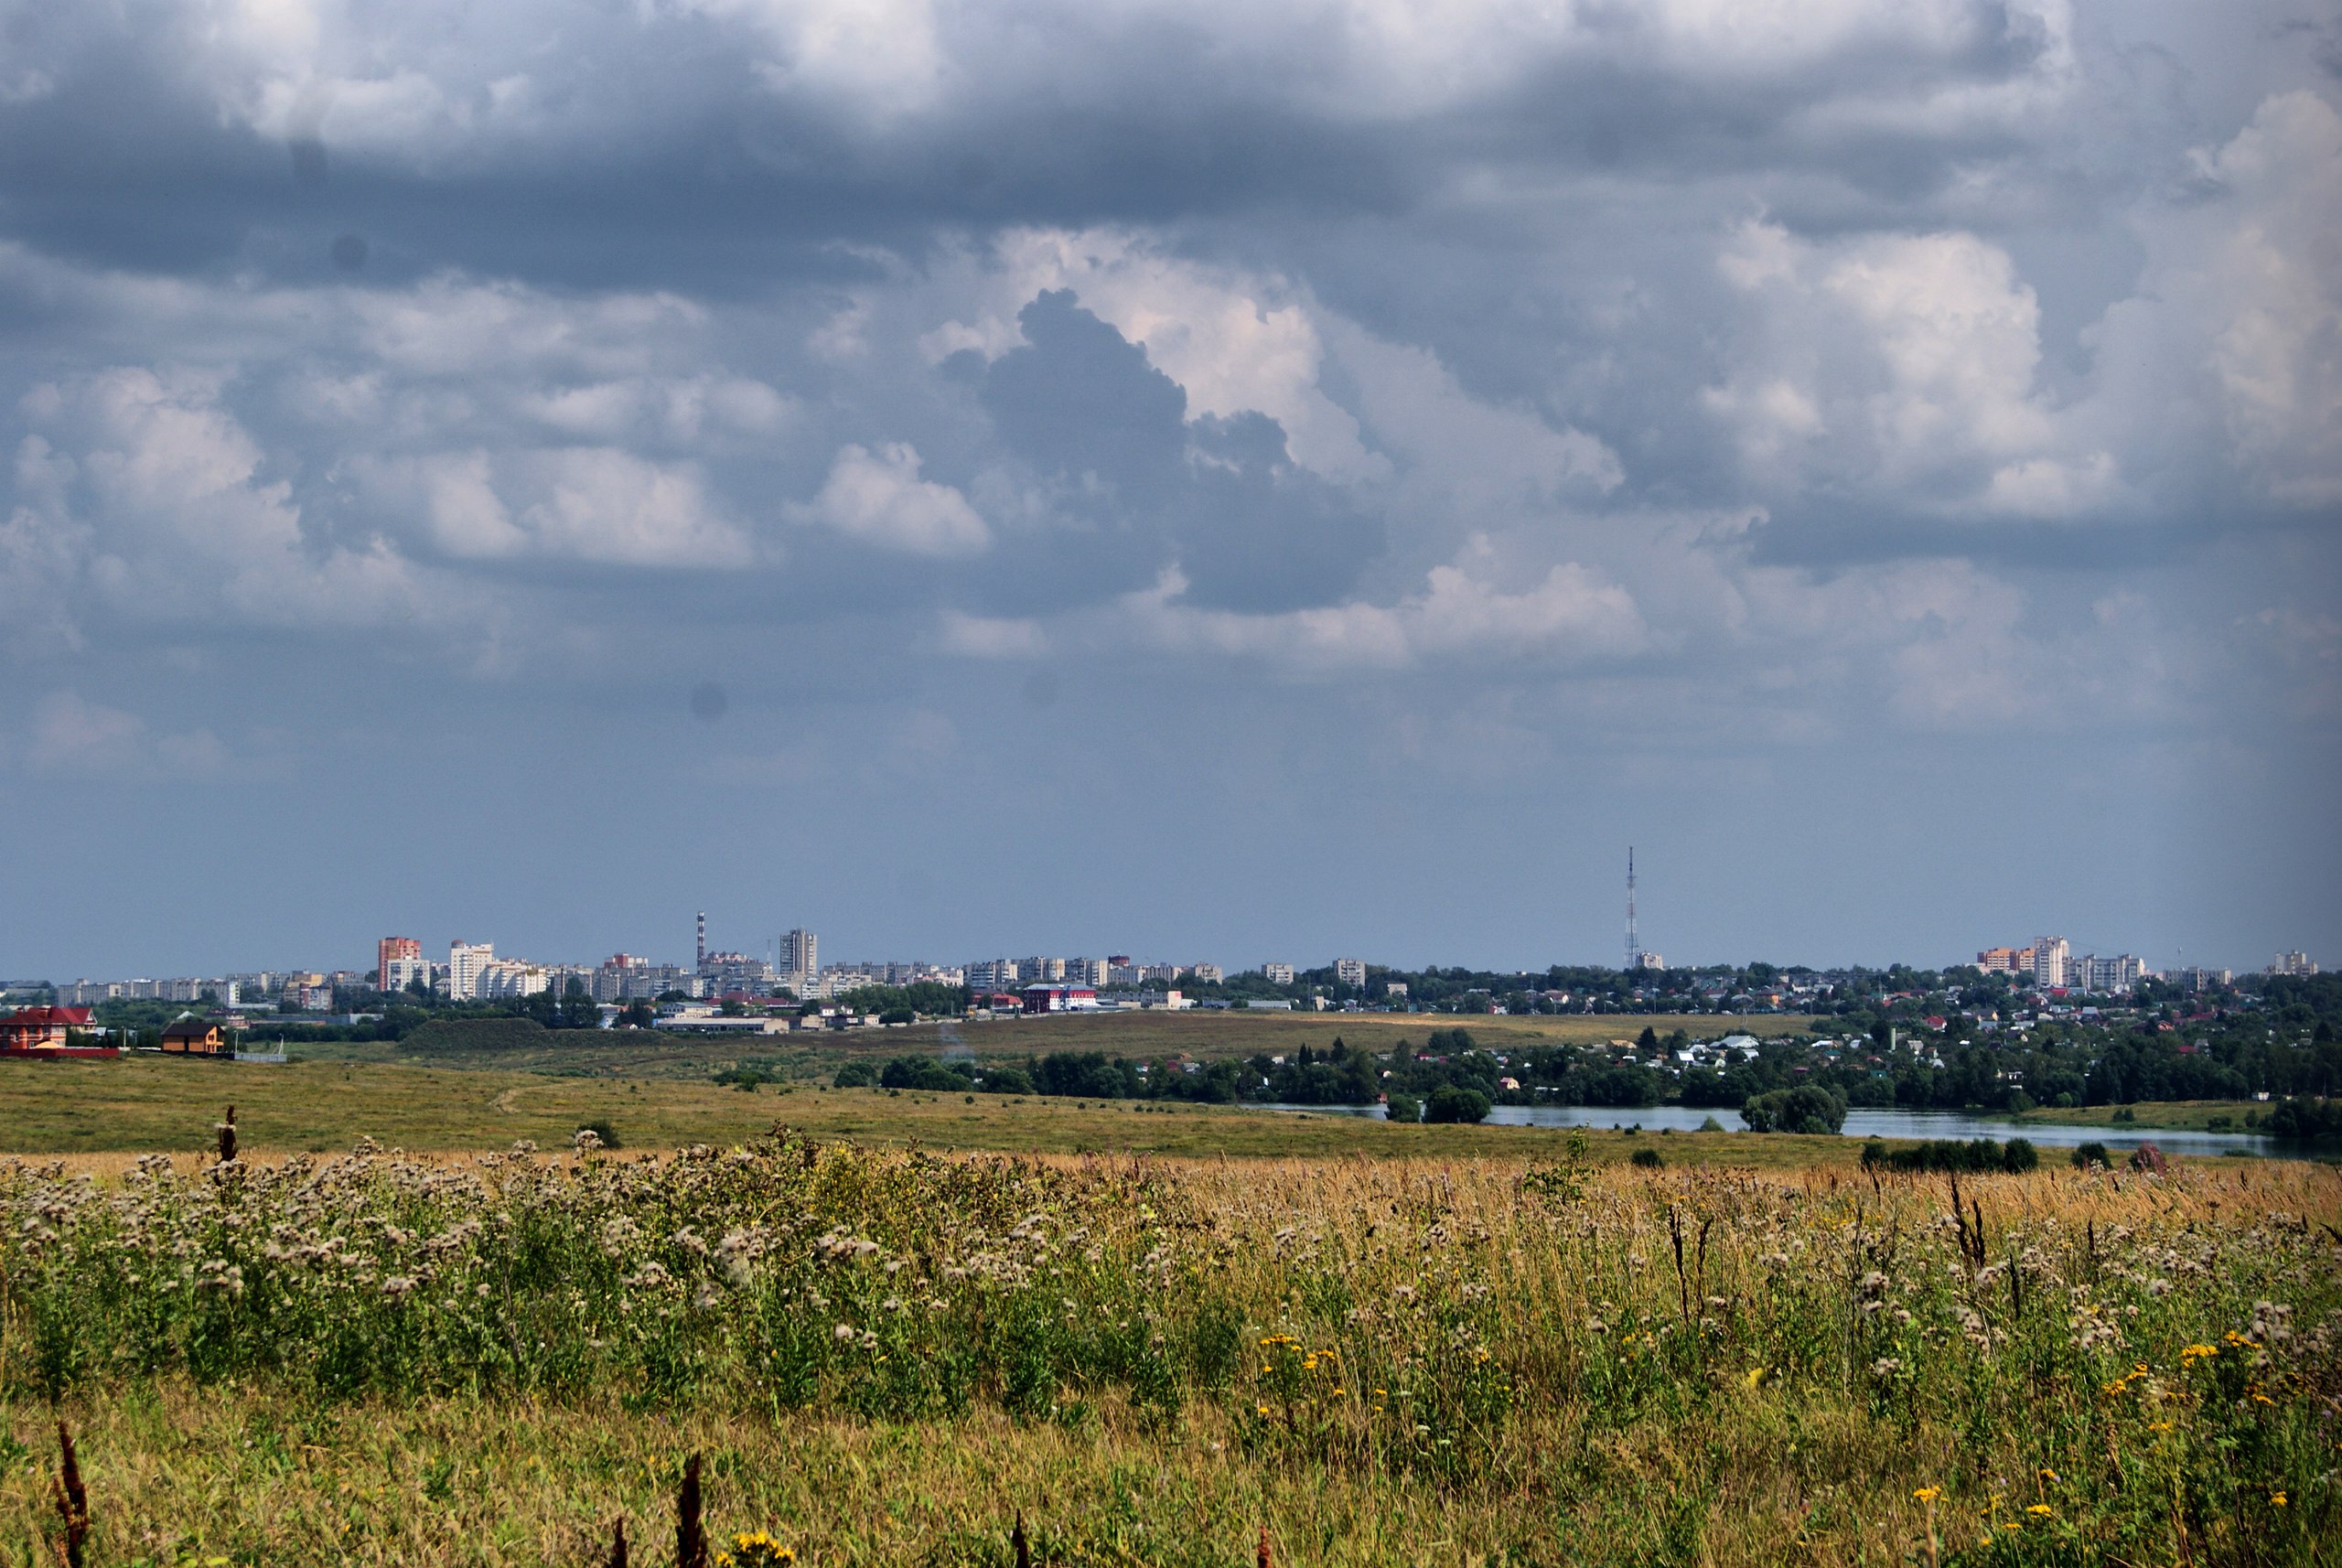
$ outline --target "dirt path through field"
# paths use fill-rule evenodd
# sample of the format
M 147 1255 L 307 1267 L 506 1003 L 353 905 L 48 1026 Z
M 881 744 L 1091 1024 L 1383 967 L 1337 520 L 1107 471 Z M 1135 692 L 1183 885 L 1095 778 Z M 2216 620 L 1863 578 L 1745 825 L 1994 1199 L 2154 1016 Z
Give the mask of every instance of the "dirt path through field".
M 514 1101 L 520 1091 L 520 1086 L 514 1086 L 502 1090 L 495 1100 L 495 1108 L 500 1112 L 508 1115 L 519 1113 L 519 1109 Z

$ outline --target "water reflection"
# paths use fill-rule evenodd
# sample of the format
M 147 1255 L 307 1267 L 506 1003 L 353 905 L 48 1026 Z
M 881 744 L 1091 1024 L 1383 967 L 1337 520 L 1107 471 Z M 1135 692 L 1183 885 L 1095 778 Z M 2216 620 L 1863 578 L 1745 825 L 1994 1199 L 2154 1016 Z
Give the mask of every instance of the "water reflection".
M 1855 1138 L 1920 1139 L 2026 1138 L 2043 1147 L 2069 1147 L 2092 1141 L 2125 1152 L 2150 1141 L 2167 1153 L 2204 1155 L 2244 1154 L 2306 1158 L 2305 1151 L 2257 1134 L 2023 1122 L 1982 1113 L 1856 1109 L 1848 1113 L 1842 1134 Z M 1646 1132 L 1698 1130 L 1710 1117 L 1730 1132 L 1746 1130 L 1736 1111 L 1666 1106 L 1637 1108 L 1499 1105 L 1487 1119 L 1492 1124 L 1612 1130 L 1638 1126 Z M 1382 1118 L 1383 1107 L 1273 1105 L 1268 1109 L 1299 1113 Z

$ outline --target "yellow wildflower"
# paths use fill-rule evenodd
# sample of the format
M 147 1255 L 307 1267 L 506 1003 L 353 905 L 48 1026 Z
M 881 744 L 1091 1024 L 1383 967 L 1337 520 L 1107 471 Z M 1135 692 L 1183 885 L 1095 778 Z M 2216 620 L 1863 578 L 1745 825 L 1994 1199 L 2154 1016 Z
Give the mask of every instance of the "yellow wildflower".
M 1914 1499 L 1931 1504 L 1940 1497 L 1942 1489 L 1939 1487 L 1930 1486 L 1918 1488 L 1913 1493 Z

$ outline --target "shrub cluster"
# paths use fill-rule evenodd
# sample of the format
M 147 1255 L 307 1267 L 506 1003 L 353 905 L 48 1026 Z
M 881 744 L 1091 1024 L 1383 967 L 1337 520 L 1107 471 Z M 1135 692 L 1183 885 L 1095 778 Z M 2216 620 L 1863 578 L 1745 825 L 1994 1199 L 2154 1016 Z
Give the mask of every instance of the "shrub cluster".
M 2038 1152 L 2029 1139 L 2014 1138 L 2003 1144 L 1990 1139 L 1928 1141 L 1892 1149 L 1882 1140 L 1874 1138 L 1865 1142 L 1860 1159 L 1864 1168 L 1910 1172 L 2030 1172 L 2039 1166 Z

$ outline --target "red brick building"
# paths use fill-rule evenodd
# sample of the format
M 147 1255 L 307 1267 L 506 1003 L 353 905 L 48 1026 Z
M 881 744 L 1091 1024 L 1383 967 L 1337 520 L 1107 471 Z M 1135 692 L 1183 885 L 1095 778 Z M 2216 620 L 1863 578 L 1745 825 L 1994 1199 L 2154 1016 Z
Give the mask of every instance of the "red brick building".
M 0 1019 L 0 1050 L 18 1051 L 65 1048 L 69 1031 L 87 1031 L 91 1026 L 91 1010 L 86 1007 L 38 1006 L 24 1008 Z

